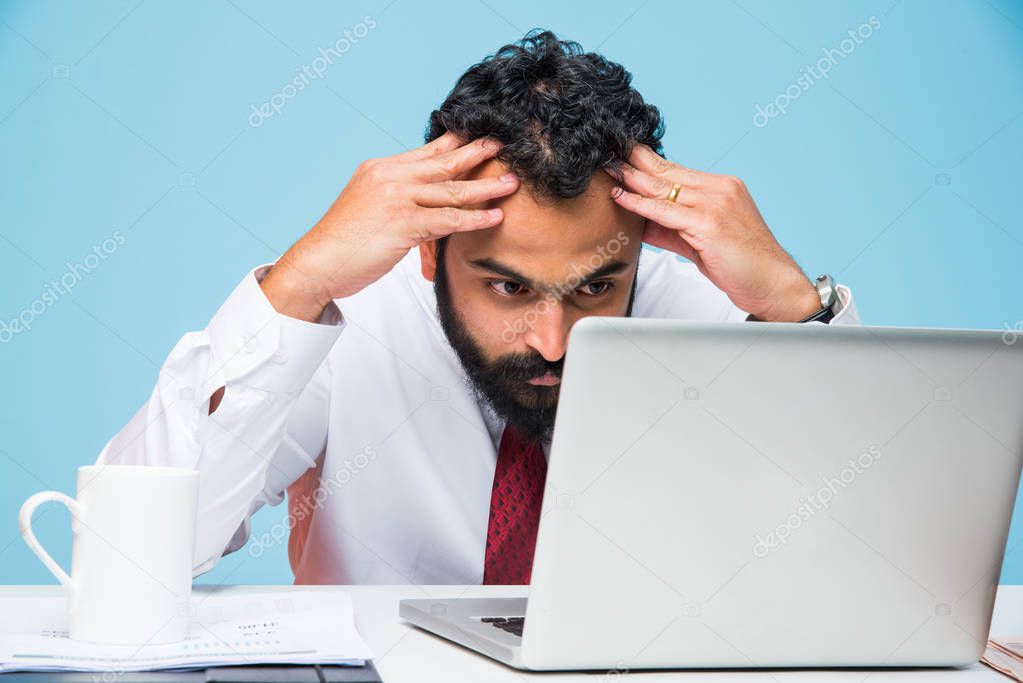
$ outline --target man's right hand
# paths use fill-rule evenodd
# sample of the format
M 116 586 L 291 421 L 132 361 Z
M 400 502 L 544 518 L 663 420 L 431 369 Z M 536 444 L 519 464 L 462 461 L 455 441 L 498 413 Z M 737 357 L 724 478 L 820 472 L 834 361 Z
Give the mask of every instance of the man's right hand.
M 391 157 L 363 161 L 327 213 L 279 259 L 260 285 L 277 312 L 299 319 L 315 322 L 331 300 L 353 295 L 386 274 L 408 251 L 422 243 L 457 232 L 494 227 L 504 218 L 500 209 L 472 210 L 461 208 L 513 193 L 520 184 L 514 175 L 467 181 L 458 179 L 461 175 L 496 155 L 502 146 L 497 140 L 482 138 L 466 144 L 450 132 L 426 145 Z

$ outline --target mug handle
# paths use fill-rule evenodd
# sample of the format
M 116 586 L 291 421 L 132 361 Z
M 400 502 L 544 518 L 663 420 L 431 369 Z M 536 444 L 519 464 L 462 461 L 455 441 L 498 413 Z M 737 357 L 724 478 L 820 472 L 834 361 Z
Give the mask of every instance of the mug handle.
M 74 517 L 80 517 L 81 508 L 77 501 L 62 493 L 54 491 L 45 491 L 33 495 L 26 500 L 19 511 L 19 529 L 26 544 L 38 557 L 52 574 L 65 586 L 70 587 L 72 583 L 71 578 L 51 557 L 38 541 L 31 527 L 31 519 L 37 507 L 46 502 L 59 502 L 66 506 Z

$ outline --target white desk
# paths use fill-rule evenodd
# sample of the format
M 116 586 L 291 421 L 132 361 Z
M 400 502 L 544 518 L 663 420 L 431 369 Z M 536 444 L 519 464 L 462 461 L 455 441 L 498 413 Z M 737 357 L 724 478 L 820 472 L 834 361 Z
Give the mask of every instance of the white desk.
M 862 670 L 820 671 L 812 670 L 654 672 L 567 674 L 528 674 L 511 669 L 407 624 L 397 617 L 399 599 L 416 597 L 499 596 L 524 595 L 523 588 L 438 586 L 303 586 L 302 589 L 347 591 L 352 595 L 357 628 L 374 652 L 376 665 L 385 683 L 435 683 L 541 680 L 554 681 L 588 681 L 592 683 L 659 683 L 663 681 L 778 682 L 814 683 L 819 681 L 882 682 L 981 681 L 1008 682 L 1008 678 L 980 664 L 965 669 L 909 670 Z M 993 634 L 1023 634 L 1023 586 L 1004 586 L 999 589 L 992 629 Z M 61 590 L 59 586 L 0 586 L 0 595 L 55 595 Z M 289 591 L 293 586 L 226 586 L 215 589 L 221 591 Z M 199 594 L 212 588 L 198 586 Z

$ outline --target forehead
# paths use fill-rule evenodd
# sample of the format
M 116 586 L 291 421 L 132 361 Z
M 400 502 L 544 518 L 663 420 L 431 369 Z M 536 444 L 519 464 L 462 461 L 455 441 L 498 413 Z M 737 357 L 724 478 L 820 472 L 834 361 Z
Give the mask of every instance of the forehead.
M 523 271 L 540 277 L 546 275 L 556 277 L 572 262 L 582 263 L 612 242 L 621 245 L 620 232 L 628 236 L 629 246 L 621 250 L 617 258 L 628 261 L 634 260 L 640 244 L 644 222 L 642 218 L 618 206 L 611 197 L 611 190 L 615 183 L 604 171 L 599 170 L 593 175 L 587 191 L 578 197 L 554 201 L 544 200 L 538 201 L 524 184 L 512 195 L 478 205 L 479 208 L 501 208 L 504 214 L 503 222 L 494 228 L 454 234 L 447 243 L 467 259 L 494 258 L 508 265 L 520 266 Z M 490 160 L 466 175 L 465 179 L 496 177 L 508 171 L 506 167 L 496 160 Z

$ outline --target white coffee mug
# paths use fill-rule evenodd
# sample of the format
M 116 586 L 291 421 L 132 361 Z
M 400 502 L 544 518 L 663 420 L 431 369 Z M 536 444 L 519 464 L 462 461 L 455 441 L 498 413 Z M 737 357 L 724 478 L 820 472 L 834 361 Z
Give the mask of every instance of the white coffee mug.
M 39 492 L 24 502 L 19 514 L 19 528 L 27 545 L 66 588 L 69 612 L 69 635 L 72 639 L 96 643 L 138 645 L 175 643 L 185 638 L 190 610 L 194 540 L 199 477 L 196 471 L 171 467 L 104 465 L 79 467 L 76 500 L 56 491 Z M 31 518 L 38 505 L 52 500 L 68 506 L 72 516 L 73 545 L 70 577 L 43 548 L 31 530 Z

